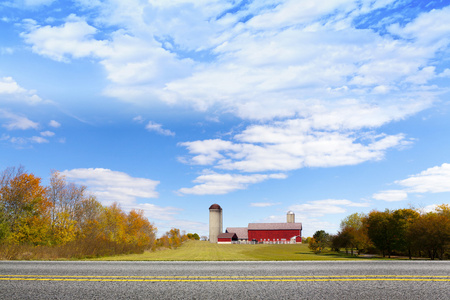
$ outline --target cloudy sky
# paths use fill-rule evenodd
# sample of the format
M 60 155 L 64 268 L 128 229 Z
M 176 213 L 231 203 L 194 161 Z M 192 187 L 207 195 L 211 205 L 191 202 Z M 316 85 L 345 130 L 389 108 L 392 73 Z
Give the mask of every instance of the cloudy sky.
M 8 0 L 0 2 L 0 168 L 23 165 L 27 170 L 48 181 L 51 170 L 59 170 L 71 181 L 85 185 L 103 204 L 120 203 L 125 210 L 140 208 L 162 233 L 173 227 L 203 235 L 208 234 L 208 207 L 216 202 L 224 209 L 224 227 L 246 226 L 250 222 L 284 222 L 287 210 L 296 212 L 296 221 L 303 223 L 305 237 L 321 229 L 335 234 L 341 220 L 351 213 L 411 207 L 430 209 L 437 204 L 450 203 L 450 6 L 447 1 L 379 0 L 328 0 L 324 1 L 290 0 L 80 0 L 68 1 L 46 0 Z

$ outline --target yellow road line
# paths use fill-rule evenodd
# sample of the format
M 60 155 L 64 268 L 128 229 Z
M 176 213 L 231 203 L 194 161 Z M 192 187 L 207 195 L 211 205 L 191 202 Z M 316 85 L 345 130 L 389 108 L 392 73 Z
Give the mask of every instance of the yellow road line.
M 56 275 L 0 275 L 0 281 L 84 281 L 99 282 L 103 281 L 114 282 L 309 282 L 354 281 L 425 281 L 450 282 L 450 276 L 446 276 L 432 275 L 428 276 L 424 275 L 343 275 L 321 276 L 90 276 L 74 275 L 70 276 Z
M 69 279 L 43 278 L 0 278 L 0 281 L 58 281 L 99 282 L 330 282 L 357 281 L 402 281 L 427 282 L 431 281 L 436 282 L 450 282 L 450 279 L 416 279 L 406 278 L 402 279 L 398 278 L 377 278 L 343 279 L 228 279 L 230 280 L 222 279 L 200 279 L 196 280 L 192 279 L 73 279 L 75 278 Z
M 185 279 L 200 278 L 213 278 L 217 279 L 236 278 L 246 279 L 261 278 L 348 278 L 361 277 L 370 278 L 374 277 L 399 278 L 449 278 L 450 280 L 450 275 L 308 275 L 273 275 L 251 276 L 226 276 L 198 275 L 185 275 L 163 276 L 156 275 L 156 276 L 149 275 L 145 276 L 132 276 L 126 275 L 122 276 L 118 275 L 104 275 L 106 276 L 98 275 L 44 275 L 38 274 L 36 275 L 0 274 L 0 277 L 30 277 L 43 278 L 47 277 L 52 278 L 117 278 L 139 278 L 144 279 L 149 278 L 153 279 L 157 278 L 166 279 L 164 278 L 175 279 L 180 279 L 187 278 Z

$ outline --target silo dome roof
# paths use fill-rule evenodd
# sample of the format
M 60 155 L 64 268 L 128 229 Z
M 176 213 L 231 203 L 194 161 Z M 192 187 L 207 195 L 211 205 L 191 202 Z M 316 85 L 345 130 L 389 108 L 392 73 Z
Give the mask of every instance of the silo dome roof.
M 223 208 L 219 207 L 221 206 L 217 204 L 213 204 L 208 208 L 211 209 L 217 209 L 221 210 Z
M 288 210 L 287 214 L 291 215 L 295 213 L 291 211 L 289 211 Z

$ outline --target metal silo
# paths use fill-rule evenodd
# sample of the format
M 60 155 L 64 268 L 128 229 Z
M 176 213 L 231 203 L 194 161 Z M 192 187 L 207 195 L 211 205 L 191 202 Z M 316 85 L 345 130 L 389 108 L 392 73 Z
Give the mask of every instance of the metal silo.
M 217 243 L 218 241 L 218 235 L 223 232 L 223 227 L 222 208 L 217 204 L 212 204 L 209 209 L 210 213 L 209 218 L 209 239 L 211 243 Z
M 295 216 L 294 212 L 290 211 L 288 211 L 287 214 L 287 223 L 295 223 Z

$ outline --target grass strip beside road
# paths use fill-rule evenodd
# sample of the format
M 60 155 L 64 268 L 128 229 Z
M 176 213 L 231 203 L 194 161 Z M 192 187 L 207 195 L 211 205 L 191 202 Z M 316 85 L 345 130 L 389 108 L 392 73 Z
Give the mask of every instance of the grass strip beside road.
M 114 256 L 99 258 L 94 260 L 117 261 L 212 261 L 279 261 L 302 260 L 338 260 L 361 259 L 347 256 L 333 252 L 321 254 L 315 254 L 309 249 L 307 244 L 271 244 L 260 244 L 256 245 L 236 244 L 213 244 L 206 241 L 187 241 L 180 247 L 176 249 L 166 249 L 153 252 L 146 252 L 142 254 L 138 254 Z

